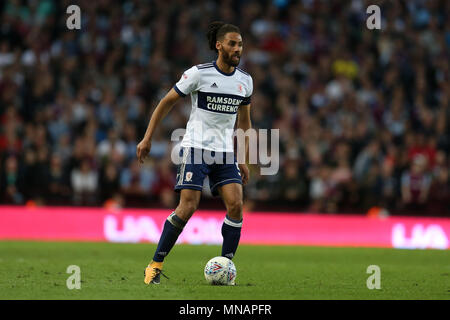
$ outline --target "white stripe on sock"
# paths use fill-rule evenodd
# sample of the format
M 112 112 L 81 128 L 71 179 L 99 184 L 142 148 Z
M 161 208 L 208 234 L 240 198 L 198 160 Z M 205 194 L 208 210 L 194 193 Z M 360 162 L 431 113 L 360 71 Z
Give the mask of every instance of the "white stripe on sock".
M 234 222 L 230 220 L 226 217 L 225 216 L 224 223 L 233 227 L 236 227 L 241 228 L 242 226 L 242 221 L 238 223 Z

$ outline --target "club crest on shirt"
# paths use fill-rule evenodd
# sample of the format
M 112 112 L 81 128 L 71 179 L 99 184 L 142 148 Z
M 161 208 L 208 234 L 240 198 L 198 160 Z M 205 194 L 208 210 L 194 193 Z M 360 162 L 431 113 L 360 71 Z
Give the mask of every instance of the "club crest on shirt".
M 238 90 L 241 94 L 243 90 L 243 89 L 241 84 L 238 84 Z
M 185 79 L 189 78 L 188 77 L 186 73 L 183 73 L 183 78 Z

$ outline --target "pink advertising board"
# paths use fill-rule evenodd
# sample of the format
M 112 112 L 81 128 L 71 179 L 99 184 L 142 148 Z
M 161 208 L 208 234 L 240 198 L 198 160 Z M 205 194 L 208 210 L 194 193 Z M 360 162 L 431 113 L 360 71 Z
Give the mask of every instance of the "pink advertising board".
M 244 214 L 244 220 L 241 243 L 246 244 L 336 246 L 387 247 L 415 249 L 419 248 L 450 249 L 450 219 L 444 218 L 390 217 L 382 219 L 358 215 L 327 215 L 299 213 L 253 212 Z M 157 242 L 165 220 L 170 213 L 170 210 L 148 209 L 126 209 L 115 211 L 99 208 L 55 207 L 39 207 L 35 208 L 4 206 L 0 206 L 0 240 L 35 240 L 80 241 L 129 242 Z M 220 244 L 222 240 L 220 231 L 224 216 L 224 211 L 197 211 L 186 226 L 179 239 L 179 243 L 202 244 Z

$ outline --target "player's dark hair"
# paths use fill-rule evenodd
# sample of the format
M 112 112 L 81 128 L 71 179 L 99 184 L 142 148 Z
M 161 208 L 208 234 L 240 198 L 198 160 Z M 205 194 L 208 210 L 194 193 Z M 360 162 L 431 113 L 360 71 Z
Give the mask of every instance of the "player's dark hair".
M 216 45 L 217 40 L 221 40 L 227 33 L 232 32 L 241 33 L 239 28 L 237 26 L 230 24 L 225 23 L 221 21 L 215 21 L 211 23 L 208 25 L 207 37 L 210 49 L 217 52 Z

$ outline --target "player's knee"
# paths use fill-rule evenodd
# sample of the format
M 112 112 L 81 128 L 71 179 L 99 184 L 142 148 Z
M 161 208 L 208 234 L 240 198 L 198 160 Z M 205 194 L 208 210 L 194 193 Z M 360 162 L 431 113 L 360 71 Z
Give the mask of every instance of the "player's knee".
M 228 203 L 228 215 L 233 219 L 239 220 L 242 218 L 242 214 L 243 202 L 241 199 L 237 199 Z
M 187 221 L 197 209 L 198 207 L 198 203 L 199 202 L 194 199 L 187 199 L 183 201 L 182 201 L 179 206 L 177 212 L 183 220 Z
M 192 214 L 196 211 L 198 207 L 198 203 L 195 201 L 189 201 L 188 203 L 187 201 L 186 207 L 187 211 L 191 214 Z

